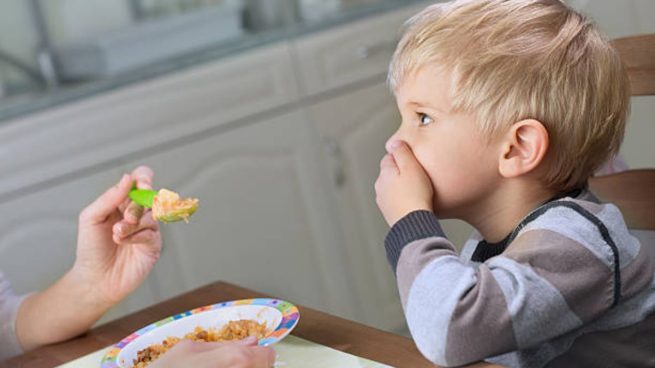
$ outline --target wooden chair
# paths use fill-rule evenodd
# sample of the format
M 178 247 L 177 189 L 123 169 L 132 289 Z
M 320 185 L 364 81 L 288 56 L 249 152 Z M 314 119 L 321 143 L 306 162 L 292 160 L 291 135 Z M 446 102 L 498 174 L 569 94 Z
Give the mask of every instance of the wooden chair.
M 631 94 L 634 96 L 655 95 L 655 34 L 647 34 L 614 39 L 612 43 L 619 53 L 621 58 L 626 66 L 631 86 Z
M 614 203 L 621 209 L 629 228 L 639 230 L 655 230 L 655 169 L 640 169 L 638 170 L 630 170 L 610 175 L 591 178 L 589 183 L 591 191 L 604 201 Z M 631 85 L 631 92 L 633 96 L 655 95 L 655 34 L 647 34 L 616 39 L 612 42 L 626 65 Z M 655 116 L 651 122 L 655 125 Z

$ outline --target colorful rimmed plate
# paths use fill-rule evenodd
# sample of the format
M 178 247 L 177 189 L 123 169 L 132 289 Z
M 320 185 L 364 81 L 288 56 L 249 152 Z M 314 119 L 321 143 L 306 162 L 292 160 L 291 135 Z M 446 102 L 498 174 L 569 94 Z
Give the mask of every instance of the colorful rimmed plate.
M 190 332 L 199 326 L 205 329 L 212 328 L 220 328 L 228 322 L 234 320 L 246 319 L 255 320 L 260 323 L 266 322 L 266 326 L 272 330 L 268 335 L 259 340 L 258 344 L 264 346 L 273 344 L 279 341 L 289 334 L 299 321 L 299 312 L 296 306 L 286 301 L 275 299 L 260 298 L 233 301 L 214 304 L 198 308 L 172 316 L 147 326 L 131 334 L 115 345 L 108 351 L 101 363 L 101 368 L 128 368 L 132 366 L 138 352 L 153 344 L 160 343 L 166 338 L 172 336 L 181 337 Z

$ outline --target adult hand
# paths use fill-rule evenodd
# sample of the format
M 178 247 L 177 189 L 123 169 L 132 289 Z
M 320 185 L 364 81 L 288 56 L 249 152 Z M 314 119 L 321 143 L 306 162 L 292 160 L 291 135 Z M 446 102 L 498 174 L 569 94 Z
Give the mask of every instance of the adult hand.
M 149 168 L 139 167 L 130 175 L 124 175 L 119 183 L 108 190 L 80 213 L 76 261 L 72 268 L 51 286 L 45 290 L 31 294 L 21 303 L 16 319 L 16 334 L 23 349 L 28 350 L 44 345 L 65 340 L 78 335 L 89 328 L 110 308 L 139 286 L 157 261 L 161 248 L 161 239 L 158 226 L 148 211 L 141 211 L 129 203 L 128 194 L 134 181 L 141 188 L 150 188 L 153 174 Z M 48 314 L 43 313 L 48 308 Z
M 399 220 L 411 212 L 418 210 L 432 210 L 434 191 L 430 180 L 424 169 L 416 159 L 408 145 L 402 141 L 395 141 L 390 144 L 392 150 L 384 156 L 380 163 L 380 173 L 375 184 L 376 196 L 376 201 L 387 223 L 392 226 Z
M 141 165 L 129 175 L 124 175 L 118 184 L 109 189 L 81 212 L 79 219 L 78 243 L 76 260 L 71 272 L 90 285 L 98 300 L 110 306 L 117 303 L 140 285 L 149 273 L 160 256 L 162 242 L 158 224 L 152 217 L 150 210 L 145 210 L 130 201 L 128 196 L 133 184 L 139 189 L 152 189 L 153 171 L 149 168 Z
M 182 340 L 169 351 L 164 354 L 151 365 L 152 368 L 172 368 L 183 367 L 206 368 L 268 368 L 272 367 L 275 361 L 275 351 L 269 347 L 262 347 L 256 346 L 257 338 L 251 337 L 238 342 L 222 343 L 196 342 L 188 340 Z

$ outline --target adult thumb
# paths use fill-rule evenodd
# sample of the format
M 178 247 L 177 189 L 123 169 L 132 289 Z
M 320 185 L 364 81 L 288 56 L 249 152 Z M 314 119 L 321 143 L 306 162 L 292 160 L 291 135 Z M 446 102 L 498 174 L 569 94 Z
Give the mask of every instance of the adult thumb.
M 127 199 L 132 186 L 131 176 L 124 174 L 120 181 L 114 186 L 110 188 L 92 203 L 83 211 L 82 216 L 86 221 L 93 223 L 101 223 L 105 221 L 109 215 L 113 214 L 117 209 L 119 205 Z

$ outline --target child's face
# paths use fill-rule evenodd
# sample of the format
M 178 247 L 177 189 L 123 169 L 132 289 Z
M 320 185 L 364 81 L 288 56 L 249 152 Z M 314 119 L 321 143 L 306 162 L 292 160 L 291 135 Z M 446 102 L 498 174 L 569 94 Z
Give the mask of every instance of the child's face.
M 425 66 L 406 78 L 395 91 L 397 104 L 402 118 L 401 127 L 387 140 L 387 150 L 390 151 L 389 143 L 395 140 L 405 141 L 411 148 L 416 158 L 430 178 L 435 191 L 434 208 L 435 213 L 443 218 L 455 217 L 465 219 L 473 214 L 490 199 L 490 194 L 501 177 L 498 170 L 499 144 L 483 137 L 477 126 L 474 116 L 470 114 L 452 111 L 450 94 L 451 88 L 451 74 L 437 66 Z

